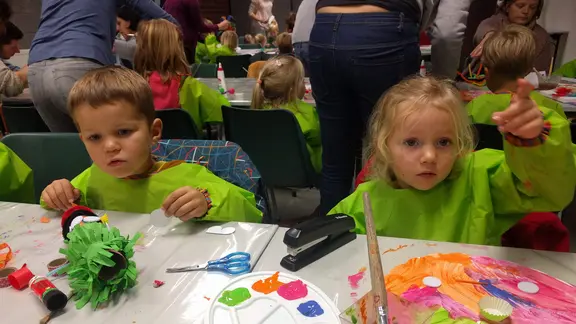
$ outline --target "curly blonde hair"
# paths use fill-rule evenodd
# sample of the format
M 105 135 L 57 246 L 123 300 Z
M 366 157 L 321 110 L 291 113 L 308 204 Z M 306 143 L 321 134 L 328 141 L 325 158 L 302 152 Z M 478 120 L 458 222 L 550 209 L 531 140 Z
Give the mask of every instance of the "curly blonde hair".
M 461 157 L 471 152 L 474 148 L 474 133 L 459 93 L 455 87 L 448 80 L 441 80 L 431 77 L 416 77 L 405 80 L 391 88 L 388 92 L 383 95 L 375 107 L 369 127 L 367 157 L 373 159 L 370 177 L 383 180 L 396 187 L 398 186 L 397 180 L 392 170 L 392 157 L 388 145 L 388 141 L 392 135 L 405 121 L 409 116 L 420 112 L 431 107 L 448 112 L 452 118 L 456 135 L 456 154 Z

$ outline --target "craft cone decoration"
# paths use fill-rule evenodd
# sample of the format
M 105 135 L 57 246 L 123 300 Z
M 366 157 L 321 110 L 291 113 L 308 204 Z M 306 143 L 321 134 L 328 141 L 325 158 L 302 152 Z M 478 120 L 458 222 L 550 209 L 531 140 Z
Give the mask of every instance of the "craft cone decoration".
M 71 289 L 73 290 L 77 309 L 83 308 L 89 301 L 94 309 L 105 303 L 113 296 L 135 286 L 137 282 L 137 271 L 135 262 L 131 260 L 134 254 L 134 246 L 141 235 L 137 233 L 132 239 L 122 236 L 116 227 L 109 228 L 106 222 L 89 222 L 73 228 L 67 235 L 66 248 L 60 249 L 60 253 L 65 255 L 69 263 L 58 271 L 59 275 L 67 272 Z

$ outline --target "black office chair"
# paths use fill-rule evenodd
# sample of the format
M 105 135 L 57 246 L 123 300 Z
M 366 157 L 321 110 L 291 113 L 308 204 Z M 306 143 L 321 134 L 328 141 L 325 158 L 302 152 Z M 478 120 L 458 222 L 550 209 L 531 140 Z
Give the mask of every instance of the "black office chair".
M 261 47 L 261 45 L 259 44 L 244 44 L 242 43 L 238 46 L 242 49 L 260 49 Z
M 499 150 L 503 150 L 503 136 L 502 134 L 495 125 L 483 124 L 474 124 L 476 132 L 476 136 L 478 141 L 475 150 L 479 150 L 487 148 Z
M 164 139 L 204 139 L 190 115 L 187 111 L 177 108 L 179 109 L 171 109 L 157 110 L 156 113 L 157 118 L 161 119 L 163 124 L 162 137 Z
M 191 69 L 192 73 L 195 78 L 217 78 L 217 74 L 218 64 L 200 63 L 198 64 L 192 64 Z
M 2 111 L 7 128 L 5 131 L 8 133 L 28 133 L 51 132 L 40 116 L 31 100 L 14 99 L 8 98 L 3 98 L 2 103 Z
M 239 55 L 237 56 L 221 56 L 217 57 L 217 63 L 221 63 L 224 71 L 225 77 L 230 78 L 246 78 L 247 74 L 248 68 L 250 64 L 251 55 Z

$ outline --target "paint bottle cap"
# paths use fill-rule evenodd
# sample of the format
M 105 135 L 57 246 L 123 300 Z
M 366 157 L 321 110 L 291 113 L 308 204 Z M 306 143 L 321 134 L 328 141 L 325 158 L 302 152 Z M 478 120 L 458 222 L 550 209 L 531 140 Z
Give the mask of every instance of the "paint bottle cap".
M 49 311 L 55 311 L 59 310 L 64 309 L 68 301 L 68 297 L 64 293 L 57 289 L 53 289 L 46 292 L 42 298 L 43 302 Z
M 512 315 L 513 309 L 512 305 L 503 299 L 491 296 L 487 296 L 482 298 L 478 303 L 480 310 L 481 315 L 486 319 L 491 321 L 500 322 Z
M 34 274 L 28 269 L 26 264 L 24 264 L 20 269 L 12 273 L 8 276 L 8 280 L 13 288 L 18 289 L 16 290 L 21 290 L 27 287 L 29 282 L 34 276 Z

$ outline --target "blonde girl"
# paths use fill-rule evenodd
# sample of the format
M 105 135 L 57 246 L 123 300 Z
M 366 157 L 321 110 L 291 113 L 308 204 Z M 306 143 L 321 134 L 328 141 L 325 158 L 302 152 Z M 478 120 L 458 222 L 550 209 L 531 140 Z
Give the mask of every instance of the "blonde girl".
M 184 50 L 181 33 L 179 29 L 175 24 L 163 19 L 155 19 L 141 22 L 138 28 L 138 36 L 137 47 L 134 61 L 135 71 L 147 79 L 153 91 L 155 108 L 160 109 L 178 108 L 180 105 L 178 95 L 181 77 L 185 75 L 190 75 L 190 70 Z
M 495 245 L 500 245 L 500 236 L 529 212 L 561 210 L 569 203 L 573 196 L 576 174 L 571 148 L 569 123 L 553 111 L 538 107 L 529 97 L 531 86 L 524 80 L 518 80 L 518 89 L 507 109 L 492 114 L 492 119 L 504 136 L 504 151 L 486 149 L 472 153 L 474 142 L 470 123 L 457 91 L 450 83 L 430 78 L 417 78 L 404 81 L 392 88 L 376 105 L 369 131 L 369 153 L 372 159 L 372 180 L 359 186 L 357 190 L 338 204 L 331 212 L 348 214 L 356 220 L 356 232 L 365 233 L 365 228 L 362 198 L 364 192 L 370 193 L 378 235 L 430 240 Z M 546 161 L 554 161 L 554 168 L 546 167 Z
M 318 116 L 315 107 L 302 101 L 305 93 L 304 74 L 304 69 L 302 63 L 294 57 L 290 56 L 280 56 L 267 61 L 262 69 L 253 91 L 252 104 L 252 109 L 286 109 L 291 111 L 297 119 L 306 140 L 312 163 L 318 173 L 321 169 L 321 157 L 320 126 Z
M 261 34 L 257 34 L 254 38 L 255 39 L 255 43 L 260 45 L 263 49 L 267 44 L 267 40 L 265 35 Z
M 220 44 L 217 43 L 210 45 L 207 44 L 207 47 L 210 59 L 210 63 L 215 64 L 219 56 L 236 56 L 236 49 L 238 46 L 238 36 L 236 32 L 232 31 L 224 31 L 220 37 Z
M 255 37 L 250 34 L 246 34 L 244 37 L 244 43 L 247 44 L 256 44 Z

